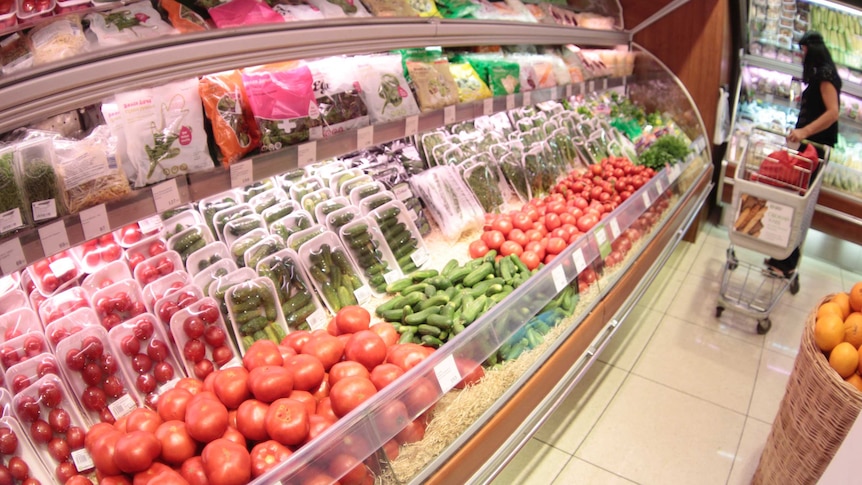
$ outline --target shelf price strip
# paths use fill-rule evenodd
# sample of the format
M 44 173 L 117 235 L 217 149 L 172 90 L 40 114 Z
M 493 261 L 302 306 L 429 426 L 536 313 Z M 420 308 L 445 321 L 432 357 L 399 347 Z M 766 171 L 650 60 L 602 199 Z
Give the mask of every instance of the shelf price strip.
M 532 103 L 531 95 L 532 95 L 531 91 L 524 91 L 522 97 L 522 106 L 525 107 L 530 106 Z
M 446 392 L 452 389 L 461 380 L 461 376 L 459 372 L 453 356 L 450 354 L 434 367 L 434 372 L 442 391 Z
M 485 116 L 489 116 L 493 114 L 494 108 L 494 99 L 492 98 L 487 98 L 483 100 L 483 115 Z
M 18 269 L 24 266 L 27 262 L 25 258 L 19 238 L 15 237 L 1 244 L 0 245 L 0 270 L 2 273 L 7 275 L 12 273 Z
M 101 204 L 97 206 L 83 210 L 79 214 L 85 239 L 90 240 L 108 232 L 110 229 L 110 225 L 105 204 Z
M 552 272 L 552 278 L 554 283 L 555 289 L 557 293 L 561 292 L 565 287 L 568 282 L 565 273 L 563 266 L 557 266 Z
M 181 199 L 179 193 L 176 179 L 170 179 L 157 185 L 153 186 L 152 191 L 156 212 L 162 213 L 175 207 L 181 203 Z
M 445 106 L 443 111 L 444 119 L 444 125 L 449 125 L 454 123 L 457 121 L 456 112 L 456 105 Z
M 514 94 L 510 94 L 506 96 L 506 110 L 509 111 L 515 108 L 515 98 Z
M 413 135 L 417 134 L 418 130 L 418 123 L 419 119 L 418 115 L 414 115 L 406 118 L 405 121 L 405 137 L 413 136 Z
M 57 253 L 64 250 L 69 249 L 70 245 L 64 222 L 61 220 L 39 228 L 38 231 L 40 239 L 45 255 L 49 255 Z
M 357 149 L 364 149 L 369 147 L 373 145 L 374 125 L 361 128 L 357 129 Z
M 572 258 L 575 265 L 576 271 L 579 274 L 585 270 L 587 266 L 583 253 L 582 248 L 577 248 L 573 253 Z
M 235 188 L 250 185 L 253 181 L 253 169 L 252 160 L 248 159 L 240 162 L 236 162 L 230 165 L 231 187 Z
M 300 144 L 297 149 L 297 164 L 299 168 L 301 168 L 316 162 L 317 142 L 312 140 L 311 142 Z

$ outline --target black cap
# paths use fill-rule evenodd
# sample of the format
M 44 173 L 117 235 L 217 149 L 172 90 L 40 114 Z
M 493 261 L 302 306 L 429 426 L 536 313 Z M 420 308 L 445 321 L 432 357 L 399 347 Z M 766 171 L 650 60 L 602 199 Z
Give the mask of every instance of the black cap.
M 825 44 L 822 36 L 819 32 L 811 30 L 805 33 L 800 40 L 799 43 L 800 46 L 808 46 L 816 44 Z

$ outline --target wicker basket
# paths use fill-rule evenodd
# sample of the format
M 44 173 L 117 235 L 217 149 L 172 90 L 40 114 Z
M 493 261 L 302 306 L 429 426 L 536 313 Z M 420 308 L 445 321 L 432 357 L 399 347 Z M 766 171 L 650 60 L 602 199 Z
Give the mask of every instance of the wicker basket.
M 862 409 L 862 392 L 843 380 L 830 366 L 814 340 L 814 327 L 818 305 L 808 316 L 799 351 L 781 403 L 752 482 L 754 484 L 777 484 L 784 485 L 816 483 L 827 467 Z M 819 303 L 831 300 L 831 294 Z

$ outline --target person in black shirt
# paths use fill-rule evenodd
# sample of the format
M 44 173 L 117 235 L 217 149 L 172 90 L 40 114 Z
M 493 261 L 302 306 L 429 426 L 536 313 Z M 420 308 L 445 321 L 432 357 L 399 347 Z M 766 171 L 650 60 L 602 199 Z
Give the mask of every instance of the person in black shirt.
M 838 141 L 839 98 L 842 83 L 831 55 L 823 40 L 821 34 L 815 31 L 808 31 L 801 39 L 799 43 L 803 53 L 803 74 L 802 81 L 808 85 L 801 95 L 800 111 L 796 125 L 786 138 L 790 142 L 799 142 L 806 140 L 833 147 Z M 770 268 L 786 277 L 791 276 L 795 271 L 799 261 L 800 251 L 797 246 L 788 258 L 781 260 L 770 258 L 765 262 Z M 818 148 L 818 154 L 821 158 L 823 154 Z

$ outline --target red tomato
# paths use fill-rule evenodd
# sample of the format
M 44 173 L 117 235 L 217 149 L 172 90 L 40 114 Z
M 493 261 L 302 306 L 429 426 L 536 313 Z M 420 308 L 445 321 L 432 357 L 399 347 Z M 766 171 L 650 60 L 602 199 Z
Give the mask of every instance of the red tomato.
M 529 240 L 524 231 L 520 229 L 513 229 L 509 234 L 509 240 L 517 243 L 522 246 L 526 245 Z
M 176 389 L 183 389 L 187 391 L 194 396 L 203 390 L 203 383 L 198 379 L 192 378 L 182 378 L 178 381 L 174 387 Z
M 396 435 L 395 439 L 401 444 L 406 444 L 420 441 L 424 437 L 426 425 L 422 418 L 418 418 L 412 422 L 400 432 Z
M 527 213 L 523 212 L 519 212 L 512 215 L 512 220 L 513 228 L 523 231 L 529 230 L 532 226 L 533 221 L 531 217 Z M 511 238 L 511 231 L 510 233 L 510 240 Z
M 249 386 L 249 373 L 244 367 L 233 367 L 226 369 L 222 369 L 214 373 L 213 386 L 215 393 L 223 404 L 229 409 L 234 409 L 238 408 L 240 404 L 250 397 Z M 281 359 L 280 353 L 277 353 L 279 359 Z
M 338 477 L 338 481 L 340 485 L 361 485 L 368 474 L 368 471 L 363 463 L 354 456 L 344 453 L 340 453 L 333 458 L 329 464 L 328 470 L 332 477 Z
M 345 358 L 359 363 L 365 366 L 369 371 L 379 364 L 383 363 L 386 357 L 387 350 L 387 346 L 380 336 L 369 330 L 364 330 L 353 334 L 345 346 L 344 353 Z
M 163 421 L 180 420 L 184 420 L 186 408 L 193 395 L 185 389 L 175 387 L 160 395 L 158 403 L 158 411 L 159 415 Z
M 342 379 L 332 386 L 330 393 L 330 397 L 332 402 L 332 408 L 335 414 L 340 417 L 345 415 L 357 407 L 376 393 L 377 390 L 373 383 L 368 378 L 355 376 L 350 376 Z
M 479 258 L 485 256 L 490 249 L 486 243 L 482 239 L 478 239 L 471 242 L 469 246 L 469 254 L 471 258 Z
M 188 432 L 195 440 L 204 443 L 220 438 L 224 433 L 228 425 L 228 412 L 226 406 L 216 399 L 200 398 L 195 400 L 190 401 L 187 408 L 185 420 Z
M 306 438 L 309 430 L 308 412 L 304 403 L 288 398 L 283 398 L 277 400 L 270 405 L 265 420 L 265 424 L 266 430 L 270 437 L 281 444 L 289 446 L 301 444 Z
M 531 241 L 518 256 L 522 256 L 524 252 L 531 252 L 536 254 L 540 259 L 544 257 L 545 253 L 545 247 L 542 242 L 536 241 Z M 545 242 L 545 240 L 542 241 Z
M 243 434 L 248 440 L 255 441 L 262 441 L 269 438 L 265 428 L 265 418 L 269 405 L 261 401 L 254 399 L 249 399 L 241 404 L 237 410 L 236 421 L 236 426 L 239 432 Z
M 242 485 L 248 483 L 251 478 L 251 461 L 249 453 L 245 447 L 225 439 L 216 439 L 204 447 L 201 457 L 204 471 L 210 485 Z
M 370 330 L 379 335 L 386 345 L 387 348 L 397 343 L 400 337 L 397 331 L 391 323 L 382 321 L 370 326 Z
M 375 367 L 370 374 L 370 379 L 377 389 L 378 391 L 385 387 L 399 377 L 404 374 L 405 371 L 400 367 L 394 364 L 388 363 L 384 363 Z
M 117 440 L 115 447 L 114 458 L 114 462 L 118 469 L 123 472 L 132 474 L 144 471 L 150 467 L 155 459 L 158 458 L 161 452 L 161 444 L 154 434 L 146 431 L 133 431 L 125 434 Z
M 189 482 L 189 485 L 208 485 L 208 481 L 203 466 L 202 458 L 199 456 L 195 456 L 183 462 L 180 472 L 182 477 Z
M 153 434 L 163 422 L 162 418 L 156 412 L 146 408 L 138 408 L 131 412 L 127 417 L 126 426 L 127 432 L 136 431 L 145 431 Z
M 582 232 L 586 232 L 593 228 L 597 224 L 599 219 L 597 215 L 588 212 L 584 215 L 579 218 L 577 222 L 577 226 L 578 230 Z
M 258 444 L 252 449 L 250 457 L 251 461 L 251 475 L 255 478 L 265 474 L 276 466 L 290 457 L 292 453 L 288 448 L 274 440 L 270 440 Z
M 307 391 L 295 390 L 290 393 L 289 398 L 301 402 L 305 404 L 308 414 L 311 415 L 316 412 L 317 401 L 312 394 Z
M 304 330 L 300 330 L 296 331 L 292 331 L 282 340 L 281 345 L 290 347 L 294 349 L 297 353 L 301 352 L 302 346 L 311 339 L 311 332 Z
M 504 237 L 508 236 L 508 235 L 513 228 L 513 224 L 512 220 L 504 216 L 499 216 L 492 224 L 492 229 L 498 231 L 503 234 Z
M 338 418 L 332 409 L 331 403 L 331 399 L 328 397 L 318 400 L 318 404 L 316 414 L 323 416 L 329 419 L 333 422 L 337 422 Z
M 318 400 L 328 397 L 330 388 L 329 379 L 328 373 L 325 373 L 320 385 L 315 389 L 310 391 L 314 397 Z
M 121 474 L 120 470 L 114 462 L 114 458 L 117 441 L 124 435 L 115 430 L 109 425 L 105 423 L 99 423 L 91 429 L 95 430 L 97 426 L 102 425 L 110 427 L 109 431 L 106 429 L 97 431 L 96 438 L 90 441 L 90 435 L 87 436 L 87 444 L 86 448 L 92 457 L 97 470 L 106 475 L 112 476 Z
M 555 255 L 559 254 L 566 249 L 567 244 L 565 239 L 561 237 L 551 237 L 548 241 L 547 253 Z
M 180 465 L 188 459 L 195 455 L 197 450 L 197 444 L 194 440 L 188 433 L 185 423 L 181 421 L 168 421 L 161 424 L 154 434 L 161 444 L 161 459 L 165 462 L 172 465 Z
M 312 355 L 318 358 L 323 365 L 325 370 L 329 369 L 337 362 L 341 360 L 344 350 L 344 344 L 337 338 L 324 333 L 321 337 L 313 338 L 304 344 L 300 353 Z
M 309 415 L 309 431 L 306 443 L 310 442 L 337 421 L 331 412 L 327 415 L 313 414 Z M 329 408 L 330 412 L 331 408 Z
M 389 348 L 386 361 L 400 367 L 405 371 L 409 370 L 427 357 L 424 347 L 420 345 L 411 343 L 397 344 Z
M 380 411 L 381 419 L 377 421 L 380 425 L 380 432 L 385 435 L 395 435 L 408 425 L 410 422 L 407 409 L 404 403 L 399 400 L 393 400 L 384 403 Z
M 490 249 L 498 250 L 505 240 L 505 238 L 501 232 L 497 230 L 493 230 L 482 233 L 481 240 L 484 241 L 489 248 Z
M 400 448 L 398 442 L 393 438 L 388 441 L 383 445 L 383 449 L 386 456 L 390 461 L 394 461 L 399 455 Z
M 464 358 L 456 358 L 455 362 L 460 374 L 464 377 L 455 387 L 459 389 L 475 384 L 485 375 L 484 370 L 480 363 Z
M 228 440 L 243 446 L 243 447 L 247 448 L 247 441 L 245 437 L 234 427 L 228 426 L 225 432 L 221 438 Z
M 364 330 L 368 330 L 370 325 L 371 317 L 370 313 L 364 307 L 354 305 L 344 307 L 337 312 L 335 318 L 338 329 L 340 333 L 355 333 Z
M 526 251 L 519 256 L 522 262 L 526 265 L 528 269 L 532 270 L 538 267 L 540 260 L 539 256 L 535 252 L 531 251 Z
M 415 415 L 425 411 L 431 407 L 438 400 L 439 392 L 437 384 L 425 378 L 419 378 L 413 383 L 408 392 L 404 394 L 403 401 L 411 415 Z
M 514 241 L 505 241 L 500 248 L 500 254 L 505 257 L 513 254 L 518 255 L 522 253 L 523 249 L 521 245 Z
M 292 373 L 293 381 L 292 388 L 300 390 L 311 391 L 320 386 L 325 374 L 325 370 L 322 364 L 318 358 L 312 355 L 304 354 L 298 354 L 285 360 L 284 366 L 288 371 Z M 287 396 L 277 396 L 281 398 Z
M 283 358 L 277 344 L 269 340 L 258 340 L 251 345 L 243 357 L 243 365 L 249 372 L 258 367 L 266 365 L 275 366 L 279 366 L 283 365 Z
M 353 376 L 360 377 L 369 378 L 370 374 L 366 367 L 362 364 L 358 362 L 350 360 L 337 363 L 330 369 L 329 378 L 329 383 L 333 387 L 336 383 L 344 378 Z
M 560 227 L 562 224 L 560 216 L 554 213 L 550 213 L 545 216 L 545 226 L 548 231 L 551 231 Z

